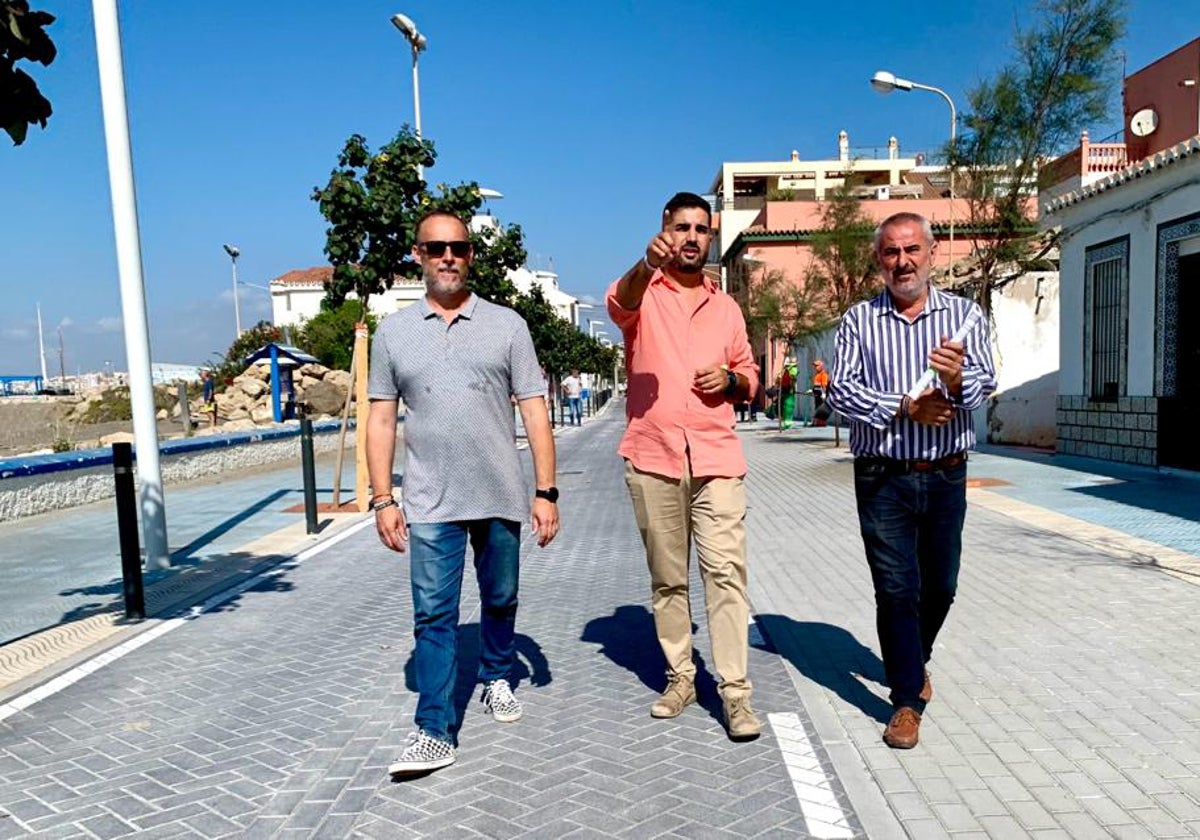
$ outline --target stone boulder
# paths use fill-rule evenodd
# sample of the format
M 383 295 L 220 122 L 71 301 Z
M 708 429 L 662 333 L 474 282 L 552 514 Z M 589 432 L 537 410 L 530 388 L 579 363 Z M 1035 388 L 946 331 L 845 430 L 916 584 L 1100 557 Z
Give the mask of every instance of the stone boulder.
M 346 396 L 346 390 L 326 380 L 317 382 L 304 390 L 303 399 L 309 407 L 310 413 L 318 415 L 338 415 L 342 411 Z
M 323 382 L 338 387 L 344 395 L 351 388 L 352 382 L 349 372 L 340 370 L 328 370 L 323 378 Z

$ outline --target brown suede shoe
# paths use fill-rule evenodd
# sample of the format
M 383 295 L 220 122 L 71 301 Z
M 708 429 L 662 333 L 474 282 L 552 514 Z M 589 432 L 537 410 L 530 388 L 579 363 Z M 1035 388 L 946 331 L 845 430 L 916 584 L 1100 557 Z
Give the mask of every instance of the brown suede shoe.
M 924 673 L 924 681 L 923 686 L 918 696 L 921 701 L 928 704 L 932 699 L 933 693 L 929 672 L 926 670 Z
M 752 740 L 758 737 L 762 730 L 762 724 L 751 707 L 749 694 L 728 698 L 723 701 L 723 709 L 728 734 L 731 740 L 739 741 Z
M 696 695 L 693 681 L 685 678 L 675 678 L 670 680 L 664 693 L 656 700 L 651 709 L 651 716 L 655 718 L 673 718 L 678 716 L 686 706 L 696 701 Z
M 895 712 L 888 724 L 883 735 L 883 741 L 890 747 L 896 749 L 911 749 L 917 745 L 919 738 L 919 729 L 922 716 L 910 707 L 902 707 Z

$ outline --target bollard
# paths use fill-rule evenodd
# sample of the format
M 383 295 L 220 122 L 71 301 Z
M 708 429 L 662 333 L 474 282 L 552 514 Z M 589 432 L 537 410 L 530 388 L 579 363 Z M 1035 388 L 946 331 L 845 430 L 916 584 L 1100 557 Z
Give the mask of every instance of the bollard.
M 132 453 L 132 445 L 126 441 L 112 444 L 117 514 L 126 618 L 145 619 L 145 603 L 139 540 L 137 506 Z
M 180 411 L 180 418 L 184 431 L 185 437 L 191 437 L 193 434 L 192 422 L 190 416 L 190 408 L 187 390 L 187 383 L 180 381 L 177 387 L 177 398 Z
M 316 495 L 312 421 L 304 415 L 300 421 L 300 431 L 304 498 L 306 522 L 306 533 L 313 534 L 318 531 L 317 514 L 317 502 Z

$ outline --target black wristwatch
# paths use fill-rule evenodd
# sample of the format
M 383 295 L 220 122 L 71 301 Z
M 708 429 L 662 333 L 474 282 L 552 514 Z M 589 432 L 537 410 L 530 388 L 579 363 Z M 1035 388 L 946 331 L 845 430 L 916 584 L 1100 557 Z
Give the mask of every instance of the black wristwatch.
M 728 397 L 734 396 L 739 384 L 738 376 L 734 371 L 730 370 L 726 372 L 727 376 L 727 384 L 724 390 L 724 395 Z
M 552 486 L 547 489 L 537 489 L 535 492 L 535 497 L 543 499 L 556 504 L 559 498 L 559 491 L 556 486 Z

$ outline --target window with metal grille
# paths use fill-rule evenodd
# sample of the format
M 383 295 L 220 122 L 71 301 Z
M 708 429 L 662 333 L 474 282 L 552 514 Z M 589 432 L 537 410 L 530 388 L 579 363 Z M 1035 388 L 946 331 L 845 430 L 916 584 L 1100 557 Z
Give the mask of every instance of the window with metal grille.
M 1104 255 L 1087 261 L 1087 288 L 1090 343 L 1090 398 L 1099 401 L 1114 401 L 1125 392 L 1125 366 L 1127 319 L 1127 251 L 1121 247 L 1115 256 Z

